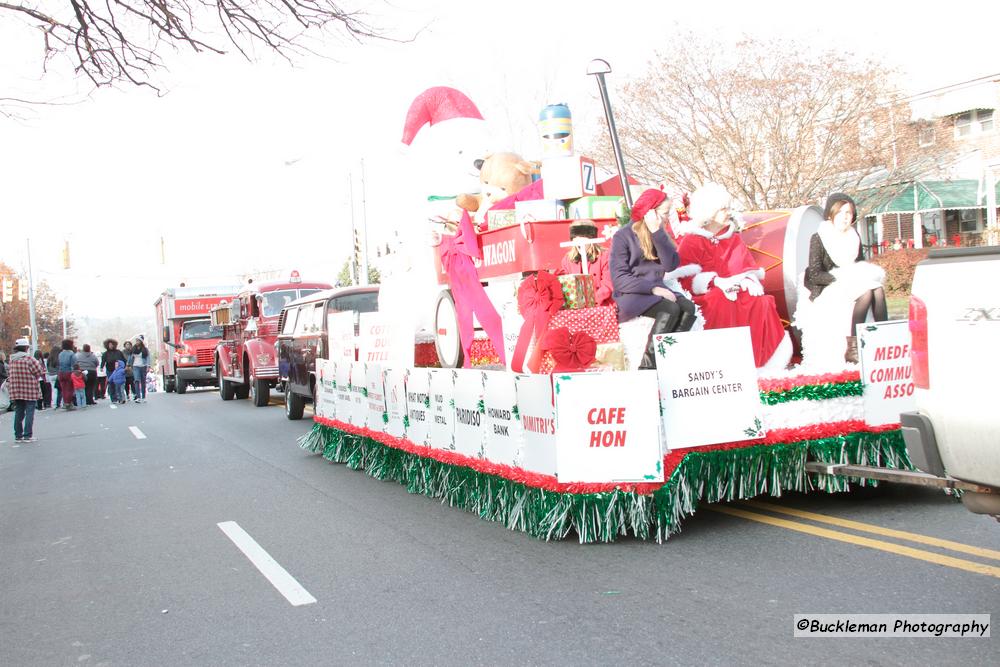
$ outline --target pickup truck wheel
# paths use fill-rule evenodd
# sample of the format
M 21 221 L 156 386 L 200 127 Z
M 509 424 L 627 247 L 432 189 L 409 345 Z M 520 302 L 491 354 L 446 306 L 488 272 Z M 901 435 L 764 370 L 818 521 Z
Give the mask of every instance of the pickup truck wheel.
M 176 393 L 180 395 L 185 394 L 187 390 L 187 381 L 182 378 L 178 377 L 176 381 Z
M 290 390 L 286 390 L 285 395 L 285 410 L 286 418 L 290 420 L 298 420 L 302 418 L 304 413 L 304 399 Z
M 218 381 L 219 390 L 222 400 L 227 401 L 232 400 L 234 396 L 233 384 L 229 381 L 224 379 L 221 372 L 221 368 L 218 364 L 216 367 L 216 373 Z
M 254 406 L 259 407 L 263 407 L 269 405 L 270 393 L 269 382 L 265 379 L 252 378 L 250 386 Z

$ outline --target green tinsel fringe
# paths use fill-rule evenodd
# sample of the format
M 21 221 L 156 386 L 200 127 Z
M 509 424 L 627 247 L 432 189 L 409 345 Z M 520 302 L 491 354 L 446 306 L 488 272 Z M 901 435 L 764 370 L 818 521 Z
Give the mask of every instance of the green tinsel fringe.
M 784 391 L 760 392 L 760 397 L 763 404 L 768 405 L 774 405 L 796 400 L 823 400 L 843 397 L 863 395 L 863 386 L 860 380 L 840 383 L 830 383 L 818 385 L 807 385 L 795 387 Z
M 408 492 L 433 497 L 542 540 L 562 539 L 575 530 L 581 543 L 608 542 L 625 535 L 662 542 L 680 529 L 681 519 L 695 513 L 699 504 L 750 498 L 764 494 L 779 496 L 784 492 L 818 489 L 829 492 L 848 490 L 848 480 L 826 476 L 813 478 L 804 472 L 807 459 L 902 468 L 910 467 L 900 432 L 858 433 L 791 444 L 765 445 L 723 450 L 695 451 L 687 454 L 662 487 L 648 496 L 624 490 L 583 494 L 554 492 L 398 450 L 371 439 L 317 424 L 298 441 L 302 448 L 381 480 L 394 480 L 404 485 Z

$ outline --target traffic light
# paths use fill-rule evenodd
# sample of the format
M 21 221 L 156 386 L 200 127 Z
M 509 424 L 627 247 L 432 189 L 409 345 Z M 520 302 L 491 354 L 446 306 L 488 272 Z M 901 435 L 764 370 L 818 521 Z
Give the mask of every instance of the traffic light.
M 28 294 L 28 282 L 26 279 L 22 278 L 18 280 L 18 301 L 27 301 L 29 297 Z
M 2 303 L 9 303 L 13 301 L 13 277 L 5 276 L 0 279 L 2 282 Z
M 70 256 L 68 240 L 64 242 L 64 247 L 62 251 L 62 262 L 64 270 L 70 268 Z

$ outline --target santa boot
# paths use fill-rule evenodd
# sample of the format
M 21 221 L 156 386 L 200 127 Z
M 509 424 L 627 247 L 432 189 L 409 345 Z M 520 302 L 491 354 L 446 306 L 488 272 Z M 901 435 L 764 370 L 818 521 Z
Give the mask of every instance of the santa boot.
M 855 364 L 859 363 L 857 340 L 856 336 L 847 336 L 847 345 L 844 357 L 845 361 L 849 363 Z

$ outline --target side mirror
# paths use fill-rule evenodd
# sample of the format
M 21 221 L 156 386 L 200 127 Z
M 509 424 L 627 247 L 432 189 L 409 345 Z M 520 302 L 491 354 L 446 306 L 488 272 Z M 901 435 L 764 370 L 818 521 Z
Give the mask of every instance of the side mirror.
M 169 342 L 170 338 L 170 325 L 164 325 L 162 331 L 162 340 L 165 342 Z

